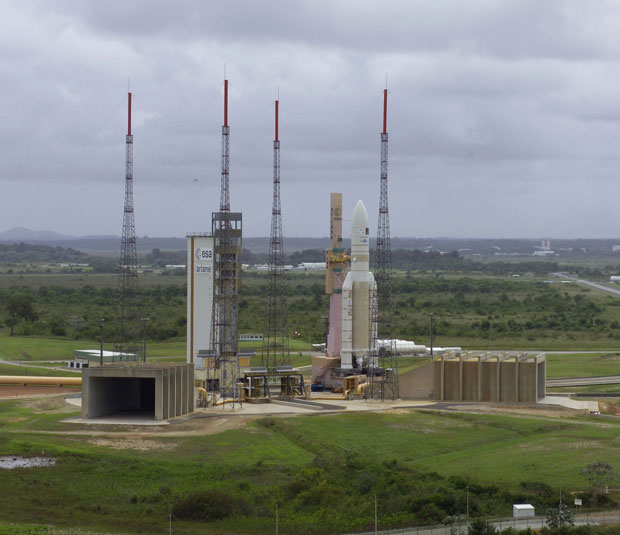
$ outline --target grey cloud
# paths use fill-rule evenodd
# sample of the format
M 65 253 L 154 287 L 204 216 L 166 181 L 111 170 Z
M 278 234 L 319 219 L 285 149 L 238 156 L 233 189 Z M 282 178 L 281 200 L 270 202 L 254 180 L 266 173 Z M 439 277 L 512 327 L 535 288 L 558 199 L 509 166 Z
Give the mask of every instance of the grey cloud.
M 620 219 L 610 205 L 617 177 L 620 100 L 617 95 L 620 9 L 614 2 L 583 3 L 558 1 L 316 2 L 157 2 L 34 1 L 0 2 L 0 177 L 4 191 L 0 209 L 0 229 L 20 225 L 74 234 L 77 220 L 85 233 L 119 233 L 124 175 L 125 95 L 128 75 L 134 95 L 136 223 L 139 234 L 176 234 L 205 229 L 218 201 L 223 70 L 225 62 L 231 86 L 231 192 L 234 209 L 244 210 L 247 235 L 267 235 L 269 227 L 274 100 L 280 87 L 284 226 L 289 235 L 325 235 L 329 191 L 342 191 L 351 208 L 358 197 L 365 200 L 373 221 L 377 209 L 382 88 L 388 72 L 389 102 L 391 221 L 394 235 L 529 236 L 615 235 Z

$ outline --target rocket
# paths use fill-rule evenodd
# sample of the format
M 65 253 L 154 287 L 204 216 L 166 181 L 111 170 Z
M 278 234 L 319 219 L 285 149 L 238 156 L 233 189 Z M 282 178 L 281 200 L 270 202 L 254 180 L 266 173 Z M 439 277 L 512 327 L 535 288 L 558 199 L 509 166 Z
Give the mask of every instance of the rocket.
M 377 300 L 377 289 L 375 279 L 369 268 L 369 226 L 367 210 L 363 202 L 359 200 L 354 208 L 351 226 L 351 265 L 342 287 L 342 329 L 341 368 L 345 369 L 360 368 L 364 366 L 374 366 L 375 353 L 372 346 L 375 339 Z

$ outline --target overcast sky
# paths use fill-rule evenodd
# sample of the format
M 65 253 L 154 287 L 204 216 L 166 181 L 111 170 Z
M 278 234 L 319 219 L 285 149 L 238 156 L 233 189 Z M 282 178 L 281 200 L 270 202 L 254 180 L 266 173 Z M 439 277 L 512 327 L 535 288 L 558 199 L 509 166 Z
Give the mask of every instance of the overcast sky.
M 620 225 L 620 4 L 616 1 L 495 0 L 411 1 L 173 1 L 0 1 L 0 231 L 19 226 L 76 235 L 121 233 L 123 203 L 127 85 L 134 94 L 134 158 L 136 234 L 173 237 L 210 229 L 210 213 L 219 206 L 221 133 L 224 73 L 230 79 L 231 209 L 244 212 L 245 236 L 269 235 L 272 186 L 273 103 L 279 88 L 283 223 L 285 236 L 327 236 L 330 192 L 343 192 L 345 216 L 361 198 L 368 208 L 372 235 L 377 222 L 382 91 L 388 81 L 389 199 L 392 237 L 619 237 Z

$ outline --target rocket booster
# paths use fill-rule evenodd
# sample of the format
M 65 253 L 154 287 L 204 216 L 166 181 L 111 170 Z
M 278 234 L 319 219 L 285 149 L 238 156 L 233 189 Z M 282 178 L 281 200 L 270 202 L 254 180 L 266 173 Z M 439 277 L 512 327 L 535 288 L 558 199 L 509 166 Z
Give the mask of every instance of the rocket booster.
M 368 215 L 364 203 L 360 200 L 356 204 L 353 214 L 351 229 L 351 266 L 342 287 L 342 335 L 341 368 L 358 368 L 368 364 L 368 359 L 373 357 L 372 342 L 374 338 L 373 331 L 376 327 L 373 313 L 376 309 L 377 292 L 375 279 L 369 269 L 369 228 Z

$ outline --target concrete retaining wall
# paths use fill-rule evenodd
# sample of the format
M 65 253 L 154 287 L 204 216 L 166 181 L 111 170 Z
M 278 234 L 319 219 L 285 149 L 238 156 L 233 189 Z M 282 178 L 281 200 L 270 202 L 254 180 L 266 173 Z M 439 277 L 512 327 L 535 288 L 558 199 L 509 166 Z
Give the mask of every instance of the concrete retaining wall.
M 433 386 L 433 399 L 440 401 L 458 401 L 524 403 L 535 403 L 545 396 L 546 364 L 544 355 L 531 356 L 527 355 L 494 354 L 480 355 L 465 354 L 461 355 L 446 355 L 435 360 L 432 366 L 434 377 L 428 380 L 428 384 Z

